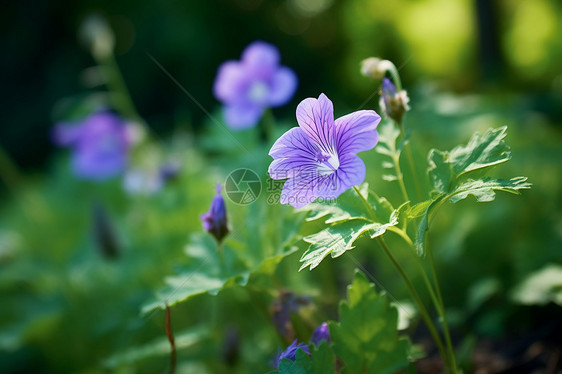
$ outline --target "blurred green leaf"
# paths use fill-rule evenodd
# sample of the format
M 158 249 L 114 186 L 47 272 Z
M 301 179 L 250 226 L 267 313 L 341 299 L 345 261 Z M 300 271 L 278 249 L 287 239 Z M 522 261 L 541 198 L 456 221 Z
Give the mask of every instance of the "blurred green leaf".
M 165 336 L 154 341 L 142 346 L 132 348 L 114 355 L 104 361 L 102 365 L 108 369 L 114 369 L 124 365 L 130 365 L 138 361 L 159 356 L 165 356 L 170 355 L 171 348 L 170 343 Z M 180 350 L 188 348 L 197 343 L 209 335 L 209 331 L 202 327 L 198 327 L 176 334 L 174 338 L 176 350 Z
M 527 305 L 544 305 L 553 302 L 562 306 L 562 266 L 555 264 L 550 264 L 541 269 L 531 274 L 522 282 L 518 285 L 512 293 L 511 297 L 515 302 Z
M 406 367 L 409 362 L 408 357 L 410 346 L 408 339 L 398 337 L 398 312 L 390 303 L 386 295 L 376 293 L 374 287 L 363 274 L 357 271 L 353 283 L 348 289 L 348 300 L 341 302 L 339 310 L 340 318 L 340 323 L 330 322 L 330 335 L 333 342 L 333 350 L 345 365 L 342 373 L 371 373 L 375 374 L 393 373 Z

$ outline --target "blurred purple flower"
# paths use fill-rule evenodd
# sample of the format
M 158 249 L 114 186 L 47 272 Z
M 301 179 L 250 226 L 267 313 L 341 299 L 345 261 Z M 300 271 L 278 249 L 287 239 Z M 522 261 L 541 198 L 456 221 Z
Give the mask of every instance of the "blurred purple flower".
M 229 232 L 227 221 L 226 209 L 223 197 L 222 198 L 221 192 L 222 186 L 219 184 L 216 189 L 216 194 L 212 201 L 208 212 L 201 215 L 201 219 L 204 229 L 214 236 L 219 244 Z
M 382 91 L 379 103 L 382 112 L 388 117 L 393 119 L 397 122 L 400 123 L 405 113 L 410 110 L 409 104 L 409 98 L 405 90 L 397 91 L 393 83 L 387 78 L 383 78 L 382 85 Z
M 377 125 L 380 121 L 380 116 L 372 110 L 357 111 L 334 120 L 332 102 L 322 93 L 318 99 L 307 98 L 298 105 L 296 114 L 299 127 L 292 128 L 280 137 L 268 153 L 274 159 L 269 168 L 269 174 L 272 179 L 287 179 L 283 187 L 280 203 L 289 204 L 296 208 L 300 208 L 314 201 L 319 197 L 328 200 L 334 199 L 347 189 L 364 181 L 366 174 L 365 164 L 355 153 L 372 149 L 378 141 Z
M 330 342 L 330 337 L 329 330 L 327 322 L 324 322 L 315 330 L 311 339 L 311 343 L 312 343 L 318 346 L 322 340 L 326 340 L 326 341 Z
M 128 151 L 132 142 L 128 126 L 119 116 L 107 111 L 96 111 L 77 124 L 58 124 L 53 128 L 52 137 L 55 144 L 72 148 L 72 156 L 71 163 L 74 174 L 80 178 L 94 180 L 103 180 L 118 175 L 125 169 L 128 159 Z
M 308 354 L 311 354 L 307 345 L 303 343 L 298 343 L 297 339 L 295 339 L 291 345 L 284 351 L 278 354 L 275 361 L 277 369 L 279 366 L 279 362 L 280 364 L 281 359 L 286 358 L 290 360 L 295 361 L 295 359 L 296 353 L 298 349 L 302 349 L 304 351 Z
M 280 58 L 278 49 L 273 45 L 260 41 L 255 41 L 244 50 L 240 61 L 226 61 L 219 67 L 217 76 L 214 85 L 214 96 L 224 104 L 223 115 L 226 122 L 232 129 L 243 129 L 252 127 L 257 124 L 266 108 L 280 106 L 288 102 L 295 92 L 297 85 L 297 78 L 295 74 L 290 68 L 278 65 Z

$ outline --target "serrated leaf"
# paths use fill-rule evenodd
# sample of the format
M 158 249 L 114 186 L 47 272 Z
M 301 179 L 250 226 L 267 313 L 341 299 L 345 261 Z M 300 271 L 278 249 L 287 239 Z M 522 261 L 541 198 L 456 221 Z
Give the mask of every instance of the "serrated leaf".
M 346 221 L 353 219 L 365 219 L 366 212 L 365 207 L 355 189 L 349 189 L 333 201 L 324 203 L 312 203 L 300 209 L 303 211 L 309 211 L 307 221 L 316 220 L 322 218 L 326 218 L 325 223 L 328 224 Z M 367 182 L 358 186 L 359 191 L 364 199 L 369 199 L 368 186 Z
M 397 147 L 397 140 L 400 135 L 400 130 L 394 124 L 392 121 L 385 121 L 378 127 L 379 139 L 375 151 L 380 154 L 390 157 L 393 162 L 385 161 L 382 162 L 382 167 L 386 169 L 394 169 L 395 163 L 399 160 L 400 154 L 408 139 L 403 139 Z M 383 180 L 391 182 L 391 181 L 395 181 L 399 178 L 394 174 L 386 174 L 382 176 Z
M 434 201 L 430 200 L 427 200 L 417 204 L 406 209 L 405 214 L 406 214 L 408 218 L 417 218 L 422 216 L 426 210 L 429 205 Z
M 322 341 L 319 346 L 311 345 L 311 354 L 309 355 L 301 349 L 298 349 L 295 356 L 295 361 L 292 361 L 286 358 L 280 360 L 278 371 L 273 371 L 267 374 L 329 374 L 335 372 L 335 357 L 333 352 L 326 341 Z
M 527 182 L 527 177 L 516 177 L 508 180 L 492 179 L 487 178 L 480 180 L 470 180 L 457 187 L 450 197 L 449 200 L 454 203 L 466 198 L 468 195 L 472 195 L 476 198 L 478 202 L 488 202 L 495 199 L 495 192 L 496 190 L 519 194 L 519 190 L 524 189 L 529 189 L 532 185 Z
M 329 227 L 315 234 L 305 237 L 304 241 L 311 244 L 300 260 L 303 264 L 298 271 L 310 266 L 310 270 L 318 266 L 325 257 L 329 255 L 333 258 L 335 258 L 354 248 L 353 244 L 362 234 L 367 233 L 373 238 L 382 235 L 390 225 L 391 226 L 398 224 L 397 214 L 394 214 L 388 223 L 384 224 L 378 223 L 372 223 L 362 220 L 355 219 L 343 222 Z
M 456 180 L 461 176 L 470 172 L 499 164 L 510 160 L 510 149 L 503 139 L 506 137 L 507 126 L 504 126 L 496 129 L 489 129 L 482 135 L 476 132 L 466 146 L 458 146 L 448 152 L 432 149 L 429 154 L 428 158 L 430 166 L 428 170 L 429 176 L 433 186 L 438 192 L 443 193 L 452 191 L 456 185 Z
M 390 303 L 386 295 L 376 293 L 374 285 L 370 283 L 362 273 L 357 271 L 353 283 L 348 289 L 348 300 L 341 303 L 339 309 L 340 319 L 339 323 L 330 322 L 330 335 L 333 342 L 333 349 L 335 353 L 344 363 L 343 374 L 367 373 L 378 374 L 393 373 L 407 366 L 410 344 L 408 340 L 398 336 L 398 312 Z
M 312 374 L 312 364 L 310 356 L 303 350 L 299 348 L 296 352 L 294 361 L 287 358 L 281 359 L 279 363 L 279 368 L 278 370 L 279 374 Z

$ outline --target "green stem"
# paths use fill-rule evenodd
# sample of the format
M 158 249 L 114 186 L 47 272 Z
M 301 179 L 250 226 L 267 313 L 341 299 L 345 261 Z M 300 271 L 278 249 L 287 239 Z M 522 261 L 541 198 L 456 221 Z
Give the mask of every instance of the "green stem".
M 226 263 L 224 257 L 223 249 L 223 245 L 222 242 L 218 242 L 217 245 L 219 261 L 220 268 L 221 274 L 224 277 L 226 277 Z
M 421 185 L 415 169 L 415 164 L 409 141 L 405 146 L 406 153 L 411 174 L 414 180 L 417 196 L 419 201 L 423 201 L 423 195 L 421 189 Z M 402 138 L 403 140 L 405 137 L 405 133 L 403 123 L 399 122 L 397 124 L 400 130 Z
M 416 304 L 422 318 L 426 324 L 430 333 L 431 334 L 444 361 L 448 366 L 448 356 L 443 344 L 442 340 L 437 331 L 419 295 L 402 268 L 398 262 L 394 257 L 385 242 L 383 238 L 379 236 L 377 238 L 382 248 L 402 277 Z
M 398 182 L 404 199 L 404 201 L 410 201 L 410 200 L 407 193 L 403 178 L 403 174 L 402 174 L 399 162 L 399 156 L 395 156 L 397 157 L 393 157 L 394 164 Z
M 275 125 L 275 120 L 272 111 L 268 107 L 265 111 L 260 122 L 260 137 L 262 141 L 268 145 L 272 138 L 273 140 Z
M 144 122 L 138 113 L 135 107 L 120 70 L 113 54 L 109 53 L 107 56 L 95 58 L 98 64 L 99 64 L 105 76 L 107 85 L 109 89 L 111 99 L 116 110 L 120 112 L 124 116 L 131 119 L 140 124 L 144 124 Z
M 366 198 L 362 195 L 357 187 L 358 186 L 353 186 L 353 188 L 357 194 L 360 198 L 367 209 L 369 213 L 372 217 L 374 219 L 376 219 L 376 215 L 374 211 L 368 202 Z
M 377 239 L 384 251 L 398 271 L 404 280 L 414 300 L 418 307 L 419 311 L 431 334 L 441 354 L 446 363 L 448 361 L 446 352 L 441 339 L 420 297 L 404 271 L 398 262 L 394 257 L 390 251 L 383 238 L 380 235 Z M 376 214 L 364 196 L 360 192 L 358 188 L 355 185 L 353 188 L 367 209 L 372 218 L 376 220 Z M 413 244 L 407 235 L 406 236 L 409 242 Z
M 437 295 L 438 305 L 436 302 L 436 308 L 442 319 L 443 328 L 445 337 L 445 339 L 450 356 L 452 369 L 453 374 L 457 374 L 457 366 L 455 354 L 448 326 L 446 315 L 444 308 L 444 304 L 441 291 L 439 285 L 435 263 L 433 255 L 431 248 L 426 245 L 426 250 L 428 254 L 430 261 L 430 265 Z

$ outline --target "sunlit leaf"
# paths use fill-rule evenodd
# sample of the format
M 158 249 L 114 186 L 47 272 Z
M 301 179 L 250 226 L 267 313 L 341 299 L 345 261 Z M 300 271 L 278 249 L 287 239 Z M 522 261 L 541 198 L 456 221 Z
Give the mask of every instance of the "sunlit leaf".
M 317 233 L 304 238 L 305 241 L 311 244 L 300 260 L 303 264 L 299 270 L 303 269 L 310 266 L 310 270 L 318 266 L 325 257 L 329 255 L 333 258 L 335 258 L 354 248 L 353 244 L 362 234 L 367 233 L 373 238 L 382 235 L 389 226 L 393 226 L 398 223 L 397 214 L 391 216 L 390 222 L 384 224 L 380 223 L 373 223 L 358 219 L 350 220 L 329 227 Z
M 463 146 L 458 146 L 450 151 L 431 150 L 428 157 L 430 166 L 428 170 L 429 176 L 433 186 L 440 193 L 450 192 L 455 187 L 457 178 L 467 173 L 502 163 L 508 161 L 511 156 L 509 147 L 504 140 L 508 128 L 504 126 L 496 129 L 490 129 L 482 135 L 478 133 L 474 134 L 467 145 Z
M 517 177 L 509 180 L 490 179 L 488 178 L 480 180 L 470 180 L 457 187 L 450 195 L 449 200 L 454 203 L 466 198 L 468 195 L 472 195 L 476 198 L 478 202 L 487 202 L 495 200 L 495 191 L 502 191 L 519 194 L 519 190 L 531 188 L 531 184 L 527 182 L 527 177 Z

